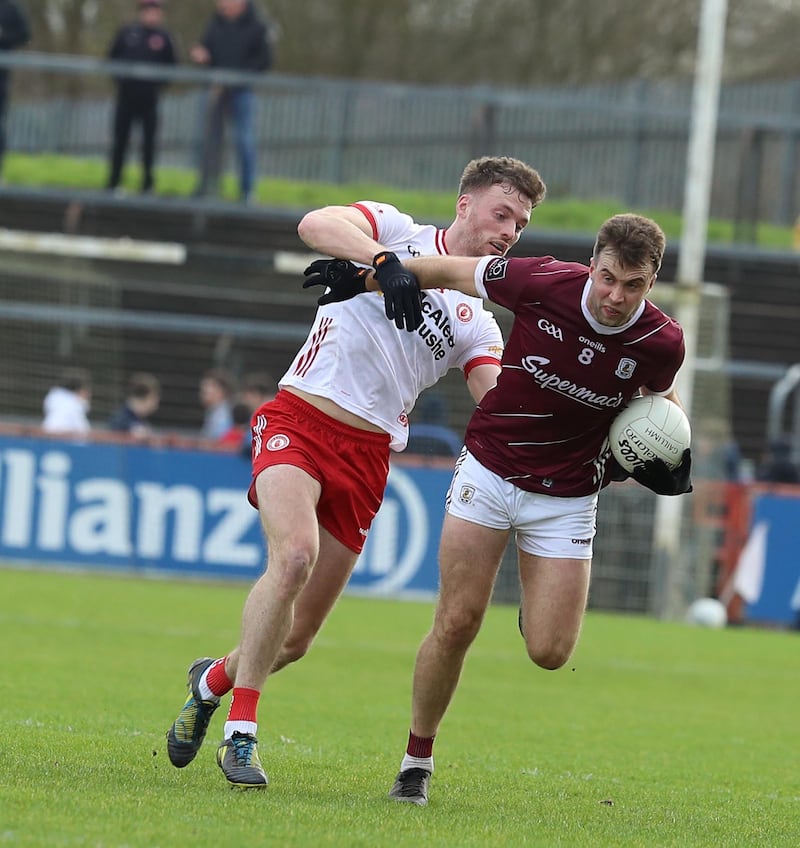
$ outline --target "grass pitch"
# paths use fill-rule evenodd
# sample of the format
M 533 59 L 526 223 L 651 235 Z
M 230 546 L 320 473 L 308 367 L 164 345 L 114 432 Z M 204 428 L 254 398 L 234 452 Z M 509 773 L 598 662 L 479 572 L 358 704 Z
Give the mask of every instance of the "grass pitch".
M 219 655 L 236 643 L 245 586 L 150 581 L 124 577 L 0 570 L 0 641 L 3 651 L 0 723 L 4 767 L 0 788 L 0 845 L 18 846 L 282 846 L 455 846 L 794 846 L 800 838 L 800 771 L 797 764 L 797 720 L 800 697 L 799 634 L 738 629 L 711 631 L 642 618 L 590 613 L 573 660 L 559 672 L 544 672 L 528 662 L 516 626 L 516 608 L 492 607 L 468 659 L 459 689 L 439 735 L 429 808 L 397 804 L 385 798 L 405 747 L 409 717 L 410 681 L 415 651 L 431 620 L 432 604 L 343 598 L 307 658 L 268 681 L 260 707 L 260 752 L 272 782 L 266 792 L 232 792 L 213 760 L 226 709 L 216 713 L 204 748 L 188 768 L 176 771 L 166 759 L 164 733 L 182 704 L 186 667 L 197 655 Z

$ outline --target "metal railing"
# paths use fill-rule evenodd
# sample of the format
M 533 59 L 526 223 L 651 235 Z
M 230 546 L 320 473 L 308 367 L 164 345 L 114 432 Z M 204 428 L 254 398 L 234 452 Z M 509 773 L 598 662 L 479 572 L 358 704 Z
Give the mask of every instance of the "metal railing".
M 248 74 L 187 66 L 165 67 L 55 54 L 0 52 L 0 66 L 13 69 L 14 95 L 8 114 L 9 148 L 35 153 L 66 153 L 79 156 L 105 156 L 109 145 L 113 96 L 110 82 L 116 75 L 170 82 L 163 96 L 159 163 L 193 168 L 198 140 L 202 93 L 211 85 L 251 84 L 258 94 L 259 173 L 284 178 L 328 182 L 371 182 L 418 189 L 450 190 L 456 184 L 464 163 L 475 155 L 505 153 L 533 163 L 546 177 L 551 197 L 608 198 L 638 208 L 681 211 L 691 95 L 690 83 L 635 81 L 601 86 L 523 90 L 480 87 L 418 86 L 298 77 L 275 73 Z M 745 237 L 758 220 L 791 225 L 800 209 L 800 80 L 722 86 L 711 215 L 738 221 Z M 47 97 L 32 82 L 43 75 L 83 78 L 84 91 Z

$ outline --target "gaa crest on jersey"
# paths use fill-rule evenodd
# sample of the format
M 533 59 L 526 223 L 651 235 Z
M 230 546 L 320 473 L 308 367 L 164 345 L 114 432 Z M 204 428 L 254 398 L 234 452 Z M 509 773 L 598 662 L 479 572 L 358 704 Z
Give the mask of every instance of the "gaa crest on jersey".
M 544 332 L 550 335 L 559 341 L 563 341 L 563 333 L 560 327 L 554 324 L 545 318 L 540 318 L 537 324 L 538 328 Z
M 284 449 L 289 445 L 290 441 L 289 437 L 284 434 L 276 434 L 269 439 L 266 445 L 267 450 L 272 451 L 278 451 Z
M 456 316 L 459 321 L 463 323 L 467 323 L 471 321 L 474 313 L 472 307 L 467 303 L 462 302 L 457 305 L 456 312 Z
M 485 280 L 500 280 L 505 278 L 508 264 L 508 260 L 504 258 L 499 258 L 489 263 L 486 269 L 484 275 Z
M 466 485 L 461 487 L 459 493 L 458 498 L 461 503 L 467 504 L 471 503 L 475 495 L 476 491 L 474 487 Z
M 615 375 L 621 379 L 630 379 L 632 376 L 636 367 L 636 362 L 630 358 L 622 357 L 619 361 L 615 373 Z

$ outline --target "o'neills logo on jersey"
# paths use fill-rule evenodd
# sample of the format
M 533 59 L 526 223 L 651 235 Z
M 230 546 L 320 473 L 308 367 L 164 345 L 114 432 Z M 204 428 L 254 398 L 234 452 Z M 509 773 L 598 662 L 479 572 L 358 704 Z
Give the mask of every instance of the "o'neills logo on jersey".
M 601 395 L 596 393 L 589 387 L 576 385 L 578 384 L 557 374 L 546 370 L 542 366 L 550 365 L 550 360 L 545 357 L 530 355 L 522 359 L 521 364 L 525 371 L 532 375 L 537 383 L 543 388 L 552 390 L 595 408 L 619 408 L 623 403 L 623 397 L 621 393 L 615 396 Z

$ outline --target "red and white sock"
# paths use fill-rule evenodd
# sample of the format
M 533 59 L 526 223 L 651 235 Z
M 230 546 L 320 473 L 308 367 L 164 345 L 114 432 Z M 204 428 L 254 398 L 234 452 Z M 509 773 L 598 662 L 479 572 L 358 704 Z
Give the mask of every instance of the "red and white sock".
M 224 736 L 226 740 L 231 738 L 234 732 L 256 735 L 257 731 L 257 710 L 260 694 L 258 690 L 242 687 L 234 687 L 232 699 L 227 720 L 224 727 Z
M 233 687 L 233 683 L 228 676 L 225 670 L 225 664 L 227 657 L 223 657 L 211 664 L 202 675 L 198 685 L 199 693 L 202 700 L 217 700 L 221 697 L 229 692 Z

